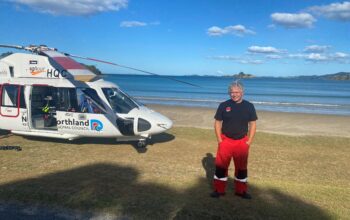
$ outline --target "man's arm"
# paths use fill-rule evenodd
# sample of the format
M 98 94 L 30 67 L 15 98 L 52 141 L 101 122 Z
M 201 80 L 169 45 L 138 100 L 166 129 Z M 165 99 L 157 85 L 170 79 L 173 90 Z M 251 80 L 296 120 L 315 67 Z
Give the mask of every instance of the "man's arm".
M 248 141 L 246 143 L 249 145 L 251 145 L 252 142 L 256 132 L 256 121 L 250 121 L 249 124 L 248 139 Z
M 221 134 L 222 132 L 222 121 L 216 120 L 215 120 L 214 124 L 215 132 L 218 143 L 222 142 Z

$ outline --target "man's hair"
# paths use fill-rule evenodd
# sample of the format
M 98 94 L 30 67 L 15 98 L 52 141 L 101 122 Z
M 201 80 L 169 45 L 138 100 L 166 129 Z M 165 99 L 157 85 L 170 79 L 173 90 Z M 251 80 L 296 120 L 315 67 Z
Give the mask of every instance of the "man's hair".
M 244 87 L 242 83 L 238 80 L 237 80 L 233 82 L 229 85 L 228 90 L 229 94 L 230 93 L 232 88 L 235 87 L 239 88 L 242 92 L 244 91 Z

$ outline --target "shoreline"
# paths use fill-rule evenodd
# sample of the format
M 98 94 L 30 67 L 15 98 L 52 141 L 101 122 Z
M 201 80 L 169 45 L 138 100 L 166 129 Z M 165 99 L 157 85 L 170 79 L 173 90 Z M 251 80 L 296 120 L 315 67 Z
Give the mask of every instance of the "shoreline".
M 262 132 L 295 136 L 305 136 L 309 135 L 324 136 L 350 137 L 350 116 L 302 113 L 281 112 L 257 111 L 258 118 L 257 125 L 257 132 Z M 174 127 L 193 127 L 209 129 L 213 129 L 215 109 L 206 107 L 194 107 L 176 106 L 153 104 L 147 104 L 150 108 L 170 118 L 174 123 Z

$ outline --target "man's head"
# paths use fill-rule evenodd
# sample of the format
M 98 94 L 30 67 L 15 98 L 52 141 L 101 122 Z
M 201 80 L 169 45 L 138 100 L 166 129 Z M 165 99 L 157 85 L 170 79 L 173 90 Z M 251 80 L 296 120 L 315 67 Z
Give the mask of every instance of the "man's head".
M 240 103 L 242 101 L 243 97 L 244 88 L 242 84 L 238 81 L 234 81 L 234 82 L 230 84 L 228 88 L 228 92 L 231 98 L 234 102 Z

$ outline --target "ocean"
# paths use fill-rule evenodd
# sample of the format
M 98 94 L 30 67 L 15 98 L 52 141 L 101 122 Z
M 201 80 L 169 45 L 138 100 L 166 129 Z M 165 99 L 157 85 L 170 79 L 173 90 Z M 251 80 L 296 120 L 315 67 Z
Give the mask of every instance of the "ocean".
M 291 112 L 321 114 L 346 115 L 350 117 L 350 81 L 340 81 L 326 80 L 261 77 L 262 78 L 242 79 L 241 81 L 245 88 L 244 98 L 254 104 L 257 110 L 261 110 L 279 112 Z M 137 75 L 109 74 L 104 76 L 104 79 L 116 83 L 121 89 L 140 102 L 144 104 L 155 104 L 204 107 L 217 108 L 219 103 L 228 99 L 228 86 L 233 80 L 233 78 L 206 76 L 168 76 L 174 79 L 194 84 L 201 87 L 195 87 L 163 77 L 148 75 Z

